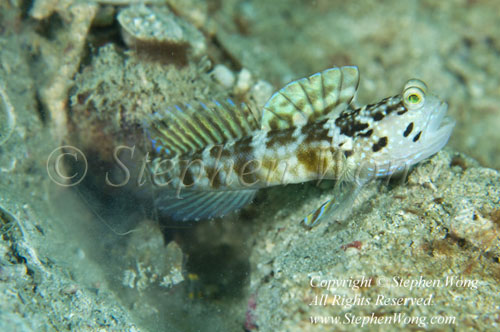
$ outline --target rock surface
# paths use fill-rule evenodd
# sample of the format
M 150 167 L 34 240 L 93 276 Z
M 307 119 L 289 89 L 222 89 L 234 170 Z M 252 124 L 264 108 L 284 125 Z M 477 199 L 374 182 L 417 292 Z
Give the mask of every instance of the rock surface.
M 252 268 L 250 290 L 256 300 L 255 323 L 261 331 L 322 331 L 359 329 L 369 331 L 399 331 L 403 328 L 437 328 L 441 330 L 467 329 L 486 330 L 498 325 L 497 305 L 500 300 L 498 290 L 500 267 L 499 217 L 500 213 L 500 174 L 495 170 L 479 167 L 477 162 L 447 149 L 410 172 L 406 186 L 394 181 L 389 184 L 370 188 L 348 220 L 340 223 L 332 222 L 307 231 L 297 223 L 297 216 L 303 215 L 317 204 L 317 199 L 282 214 L 258 217 L 269 220 L 259 225 L 251 255 Z M 369 317 L 373 314 L 382 320 L 399 313 L 407 317 L 423 317 L 411 324 L 378 323 L 350 324 L 354 317 Z M 382 299 L 428 298 L 433 297 L 429 305 L 385 305 Z M 358 288 L 345 285 L 330 288 L 320 287 L 320 280 L 358 281 L 367 280 L 371 283 Z M 451 317 L 455 320 L 453 324 L 430 324 L 434 316 Z M 328 305 L 318 304 L 322 295 L 329 295 Z M 339 317 L 340 323 L 334 324 L 328 323 L 328 317 Z M 431 287 L 420 279 L 434 283 Z M 411 287 L 412 280 L 419 284 Z M 445 285 L 453 279 L 453 285 Z

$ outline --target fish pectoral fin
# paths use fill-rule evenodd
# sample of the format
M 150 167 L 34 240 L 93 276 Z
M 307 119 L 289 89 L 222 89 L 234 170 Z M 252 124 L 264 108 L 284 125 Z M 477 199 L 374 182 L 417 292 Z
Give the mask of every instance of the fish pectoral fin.
M 358 195 L 363 188 L 363 184 L 357 183 L 348 183 L 350 184 L 337 185 L 334 190 L 334 196 L 322 204 L 303 219 L 304 225 L 311 228 L 317 225 L 326 219 L 344 220 L 351 211 L 351 209 Z M 333 197 L 338 197 L 335 201 Z
M 187 190 L 181 191 L 178 196 L 176 192 L 169 192 L 156 199 L 156 204 L 160 213 L 167 215 L 175 220 L 182 221 L 208 219 L 223 216 L 248 204 L 252 201 L 257 190 L 238 190 L 216 191 L 191 191 Z
M 353 66 L 346 66 L 331 68 L 304 78 L 291 82 L 275 93 L 269 100 L 264 107 L 262 115 L 261 126 L 263 130 L 280 130 L 303 125 L 317 121 L 342 111 L 349 105 L 354 97 L 358 87 L 359 81 L 359 72 L 357 67 Z

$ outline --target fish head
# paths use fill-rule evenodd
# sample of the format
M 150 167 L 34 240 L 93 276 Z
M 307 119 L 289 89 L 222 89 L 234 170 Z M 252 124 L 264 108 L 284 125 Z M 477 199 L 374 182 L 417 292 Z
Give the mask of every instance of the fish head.
M 378 104 L 370 105 L 360 112 L 362 116 L 369 125 L 356 139 L 358 150 L 365 156 L 364 161 L 368 161 L 369 167 L 378 176 L 388 175 L 417 163 L 435 154 L 445 146 L 452 132 L 455 122 L 450 117 L 446 116 L 448 105 L 437 97 L 429 93 L 426 85 L 423 81 L 416 79 L 411 79 L 404 86 L 402 91 L 399 95 L 385 99 Z

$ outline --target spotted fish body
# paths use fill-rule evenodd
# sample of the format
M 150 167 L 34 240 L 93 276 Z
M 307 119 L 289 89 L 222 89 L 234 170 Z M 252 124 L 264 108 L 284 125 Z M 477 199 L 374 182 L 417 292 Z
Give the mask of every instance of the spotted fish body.
M 428 93 L 425 84 L 417 79 L 408 81 L 401 94 L 384 99 L 378 103 L 356 108 L 352 104 L 359 81 L 359 73 L 355 66 L 330 69 L 290 83 L 273 95 L 264 107 L 260 121 L 256 119 L 246 105 L 237 106 L 231 101 L 179 106 L 157 114 L 147 124 L 147 134 L 152 143 L 152 155 L 151 172 L 158 175 L 164 187 L 157 201 L 158 208 L 174 219 L 186 220 L 209 218 L 223 215 L 250 203 L 258 188 L 323 179 L 335 179 L 348 185 L 334 191 L 333 198 L 324 203 L 304 219 L 305 225 L 312 226 L 329 216 L 335 216 L 350 206 L 365 183 L 374 177 L 385 176 L 405 169 L 437 152 L 446 144 L 454 125 L 453 121 L 445 117 L 447 105 Z

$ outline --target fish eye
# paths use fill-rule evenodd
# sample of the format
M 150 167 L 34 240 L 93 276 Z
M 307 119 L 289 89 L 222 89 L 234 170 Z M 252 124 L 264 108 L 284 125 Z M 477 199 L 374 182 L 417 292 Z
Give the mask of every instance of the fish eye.
M 408 88 L 404 90 L 403 97 L 404 104 L 410 109 L 414 109 L 419 107 L 424 103 L 425 99 L 425 95 L 423 91 L 418 87 L 412 86 L 414 87 L 408 87 Z
M 408 96 L 408 101 L 413 104 L 416 104 L 420 102 L 421 98 L 419 95 L 415 94 L 412 94 Z

